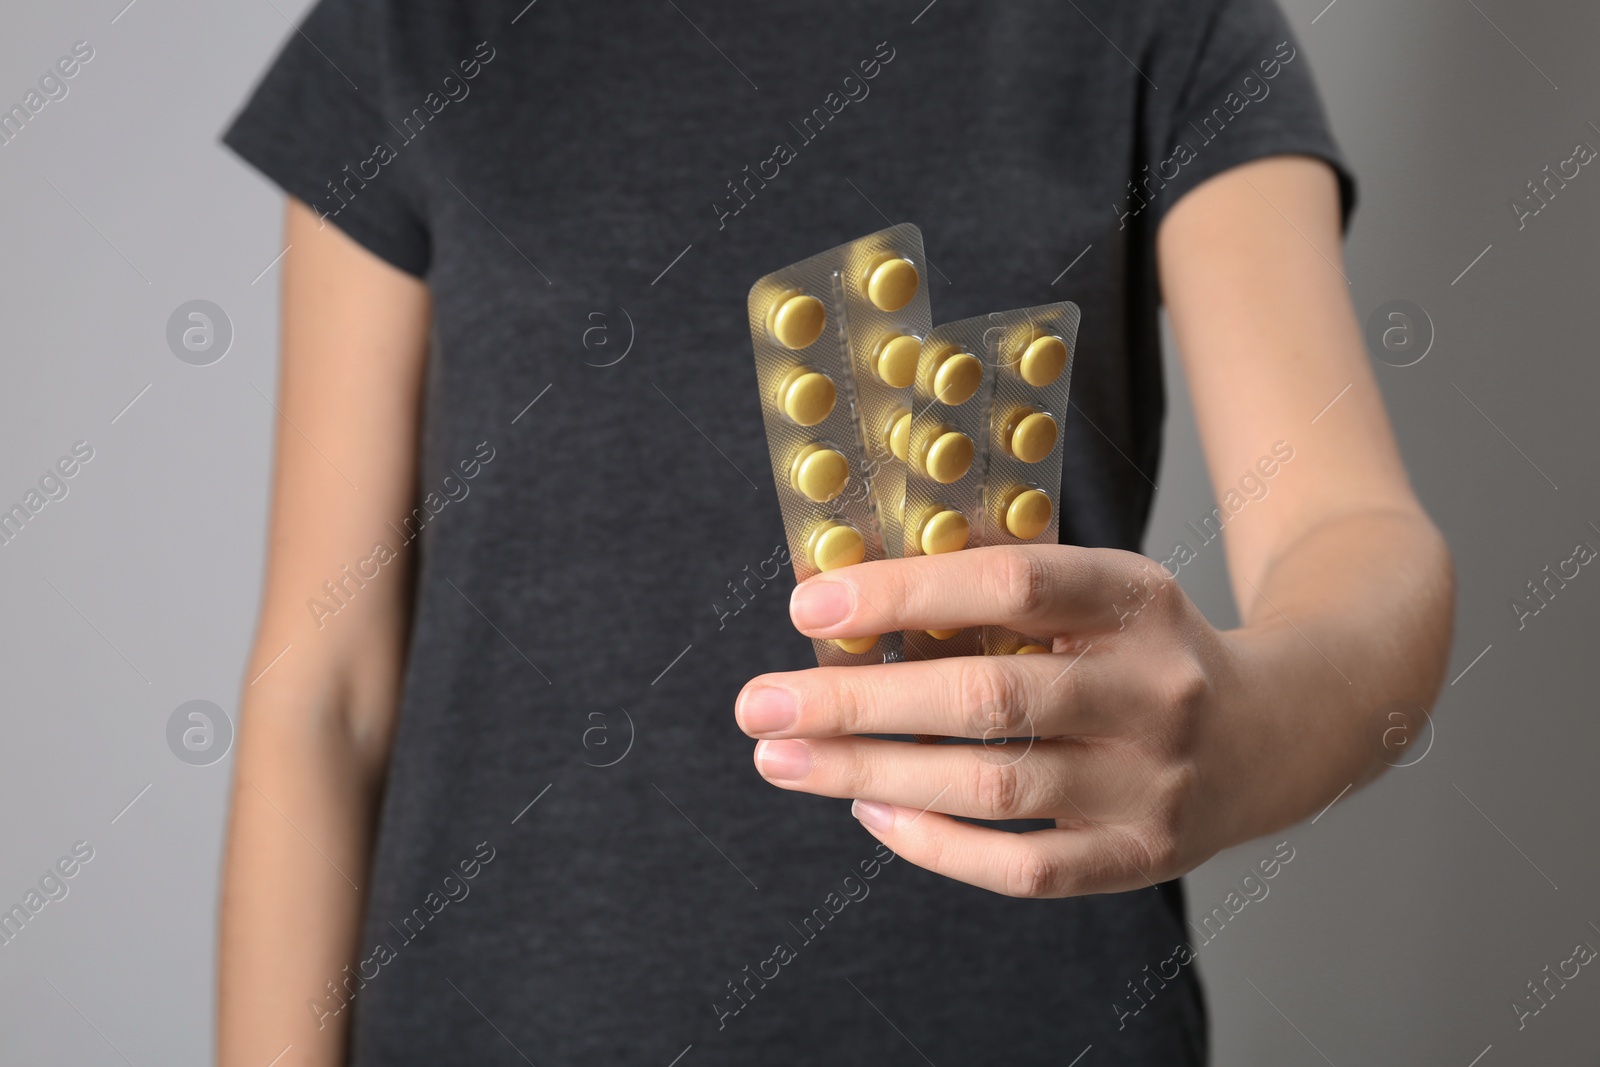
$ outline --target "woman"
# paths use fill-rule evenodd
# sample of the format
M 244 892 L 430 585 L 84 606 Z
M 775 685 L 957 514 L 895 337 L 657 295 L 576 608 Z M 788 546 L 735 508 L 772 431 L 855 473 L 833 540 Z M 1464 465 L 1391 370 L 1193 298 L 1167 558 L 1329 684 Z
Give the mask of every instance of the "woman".
M 852 3 L 802 11 L 710 0 L 600 4 L 322 0 L 286 44 L 225 140 L 288 193 L 279 430 L 266 597 L 243 706 L 222 915 L 220 1042 L 222 1063 L 750 1063 L 1006 1062 L 1204 1063 L 1205 1017 L 1177 878 L 1219 850 L 1294 824 L 1382 767 L 1371 712 L 1391 701 L 1431 702 L 1447 656 L 1452 590 L 1448 552 L 1408 487 L 1354 323 L 1338 242 L 1354 195 L 1296 44 L 1270 0 L 1023 5 Z M 743 302 L 752 279 L 888 222 L 916 220 L 927 237 L 936 322 L 1070 297 L 1084 309 L 1065 436 L 1061 546 L 862 564 L 785 592 L 787 560 L 756 397 Z M 1165 304 L 1189 379 L 1243 625 L 1214 630 L 1157 564 L 1136 555 L 1151 502 L 1163 411 L 1157 312 Z M 806 639 L 985 623 L 1058 634 L 1051 655 L 809 671 Z M 854 734 L 1038 735 L 1025 760 L 983 746 L 913 746 Z

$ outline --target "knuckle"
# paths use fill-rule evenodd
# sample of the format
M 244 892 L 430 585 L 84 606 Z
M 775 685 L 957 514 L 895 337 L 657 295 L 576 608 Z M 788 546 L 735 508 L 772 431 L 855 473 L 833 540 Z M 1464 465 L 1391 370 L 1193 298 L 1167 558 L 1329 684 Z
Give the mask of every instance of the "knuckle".
M 1022 687 L 1016 678 L 1004 670 L 995 659 L 987 657 L 972 657 L 965 661 L 958 680 L 959 719 L 964 729 L 964 736 L 980 738 L 1011 735 L 1025 724 L 1028 718 Z
M 875 778 L 872 762 L 857 743 L 846 742 L 828 746 L 835 749 L 833 756 L 825 764 L 830 783 L 842 795 L 854 798 L 871 797 Z
M 1178 837 L 1173 826 L 1165 820 L 1158 819 L 1145 824 L 1132 834 L 1133 842 L 1143 860 L 1143 868 L 1153 878 L 1160 880 L 1167 878 L 1178 867 L 1179 853 Z
M 1191 777 L 1187 771 L 1180 769 L 1168 776 L 1157 790 L 1158 798 L 1144 818 L 1129 829 L 1129 836 L 1146 872 L 1156 879 L 1170 877 L 1181 868 L 1182 844 L 1181 813 L 1185 806 L 1183 800 L 1187 792 L 1185 782 Z
M 1145 574 L 1142 580 L 1159 609 L 1169 617 L 1183 617 L 1189 611 L 1191 603 L 1177 580 L 1163 569 L 1158 566 Z
M 815 706 L 818 719 L 831 724 L 841 734 L 854 734 L 870 732 L 868 721 L 870 717 L 870 697 L 863 691 L 864 687 L 852 681 L 841 678 L 830 685 L 820 694 L 820 699 L 808 700 L 803 703 Z
M 1187 649 L 1167 658 L 1161 677 L 1162 695 L 1166 706 L 1176 712 L 1181 720 L 1187 721 L 1207 705 L 1212 697 L 1212 683 L 1208 673 L 1198 657 Z
M 988 726 L 988 717 L 997 700 L 996 681 L 985 659 L 968 658 L 961 661 L 955 687 L 959 705 L 957 709 L 959 719 L 965 726 L 963 733 L 968 736 L 980 735 Z
M 1010 551 L 996 554 L 991 581 L 996 600 L 1003 613 L 1009 618 L 1030 618 L 1040 613 L 1048 602 L 1050 590 L 1050 571 L 1042 555 L 1034 552 Z
M 1059 895 L 1060 872 L 1057 864 L 1048 856 L 1032 848 L 1025 847 L 1018 850 L 1006 863 L 1004 883 L 1007 896 L 1036 899 Z
M 887 621 L 894 621 L 929 612 L 934 606 L 928 581 L 919 576 L 920 570 L 913 565 L 920 560 L 914 559 L 888 560 L 873 564 L 873 581 L 869 588 L 863 583 L 858 583 L 858 599 L 860 603 L 885 606 L 884 610 L 872 609 L 874 618 L 882 617 Z
M 1018 817 L 1021 813 L 1021 777 L 1016 762 L 1009 760 L 980 759 L 975 772 L 974 791 L 974 802 L 980 818 L 1000 820 Z

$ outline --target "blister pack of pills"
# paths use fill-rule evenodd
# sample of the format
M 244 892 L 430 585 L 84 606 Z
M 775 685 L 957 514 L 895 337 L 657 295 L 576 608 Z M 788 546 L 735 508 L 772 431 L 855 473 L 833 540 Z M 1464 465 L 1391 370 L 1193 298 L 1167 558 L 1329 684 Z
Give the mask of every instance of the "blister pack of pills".
M 1081 313 L 1075 303 L 1060 303 L 989 314 L 938 326 L 929 332 L 920 357 L 907 448 L 907 476 L 902 524 L 904 556 L 930 555 L 989 545 L 1056 542 L 1058 536 L 1062 448 L 1061 423 L 1068 399 L 1072 354 Z M 1032 637 L 999 625 L 961 629 L 906 631 L 902 651 L 909 661 L 960 656 L 1050 652 L 1050 637 Z M 914 734 L 919 743 L 938 743 L 939 735 Z
M 934 327 L 924 343 L 916 379 L 908 447 L 907 480 L 902 524 L 904 556 L 927 555 L 989 545 L 1056 542 L 1058 531 L 1062 450 L 1061 423 L 1067 404 L 1072 352 L 1079 321 L 1079 308 L 1068 301 L 989 314 Z M 981 629 L 912 631 L 903 635 L 906 659 L 932 659 L 966 655 L 1048 651 L 1049 641 L 990 625 Z
M 1075 303 L 1061 302 L 987 315 L 986 338 L 994 345 L 988 365 L 993 382 L 988 419 L 987 468 L 984 480 L 982 545 L 1053 544 L 1058 541 L 1060 492 L 1063 465 L 1062 426 L 1067 407 L 1073 353 L 1081 314 Z M 981 651 L 988 655 L 1050 651 L 1050 635 L 1025 635 L 993 624 L 984 628 Z
M 986 315 L 934 327 L 923 342 L 913 392 L 913 412 L 906 445 L 906 480 L 902 520 L 902 556 L 942 554 L 984 544 L 984 490 L 987 455 L 990 442 L 989 421 L 994 382 L 991 335 L 995 329 Z M 980 628 L 905 632 L 904 649 L 906 659 L 921 660 L 980 654 L 983 646 Z
M 905 474 L 899 455 L 910 424 L 910 388 L 931 322 L 921 233 L 914 225 L 901 224 L 824 252 L 761 278 L 750 290 L 748 308 L 764 422 L 783 519 L 797 582 L 829 569 L 899 554 L 901 505 Z M 901 635 L 891 633 L 872 638 L 813 641 L 820 665 L 851 665 L 901 659 Z

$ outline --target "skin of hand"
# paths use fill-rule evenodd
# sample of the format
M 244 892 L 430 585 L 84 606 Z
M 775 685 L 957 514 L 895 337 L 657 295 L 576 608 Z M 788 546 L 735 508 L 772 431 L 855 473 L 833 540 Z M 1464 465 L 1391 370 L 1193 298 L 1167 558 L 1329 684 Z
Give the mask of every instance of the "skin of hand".
M 1382 770 L 1384 753 L 1372 712 L 1397 699 L 1427 707 L 1438 691 L 1448 655 L 1454 592 L 1448 550 L 1409 489 L 1370 373 L 1341 270 L 1336 188 L 1327 165 L 1304 157 L 1277 157 L 1227 171 L 1194 189 L 1169 212 L 1158 237 L 1164 294 L 1188 374 L 1213 485 L 1228 486 L 1278 439 L 1295 438 L 1294 462 L 1278 472 L 1272 493 L 1230 521 L 1223 534 L 1242 626 L 1223 632 L 1209 624 L 1165 567 L 1133 552 L 1059 545 L 986 547 L 938 556 L 869 562 L 819 575 L 795 588 L 790 616 L 802 634 L 828 639 L 997 624 L 1052 640 L 1049 653 L 812 669 L 757 677 L 738 695 L 735 718 L 756 744 L 755 767 L 775 787 L 856 801 L 851 810 L 869 832 L 912 863 L 964 882 L 1017 897 L 1056 897 L 1137 889 L 1184 874 L 1220 850 L 1295 823 Z M 951 818 L 1054 820 L 1053 828 L 1018 834 Z M 926 746 L 859 734 L 936 734 L 959 740 Z

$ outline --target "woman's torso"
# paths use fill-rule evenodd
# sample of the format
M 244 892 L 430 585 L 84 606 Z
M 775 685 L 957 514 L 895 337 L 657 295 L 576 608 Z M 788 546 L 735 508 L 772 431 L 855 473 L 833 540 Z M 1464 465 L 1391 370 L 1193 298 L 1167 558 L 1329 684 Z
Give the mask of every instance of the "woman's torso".
M 1128 992 L 1185 937 L 1176 887 L 1050 903 L 1004 899 L 883 858 L 842 802 L 777 791 L 758 779 L 731 704 L 748 677 L 815 662 L 786 619 L 789 571 L 756 393 L 743 299 L 752 280 L 776 268 L 895 221 L 917 221 L 926 239 L 935 322 L 1067 298 L 1084 307 L 1065 434 L 1062 541 L 1137 549 L 1150 498 L 1162 411 L 1150 233 L 1119 216 L 1144 156 L 1153 88 L 1101 31 L 1135 52 L 1155 37 L 1155 12 L 1133 5 L 1012 5 L 852 3 L 817 9 L 715 2 L 580 4 L 543 0 L 531 6 L 473 3 L 388 15 L 370 45 L 383 55 L 383 84 L 364 88 L 396 125 L 389 163 L 427 213 L 435 323 L 420 494 L 434 505 L 384 536 L 401 559 L 420 546 L 414 631 L 362 942 L 363 982 L 353 1001 L 357 1063 L 664 1063 L 775 1062 L 1001 1062 L 1066 1064 L 1092 1043 L 1095 1063 L 1199 1062 L 1205 1030 L 1192 967 L 1135 1003 Z M 773 178 L 769 163 L 781 143 L 793 154 Z

